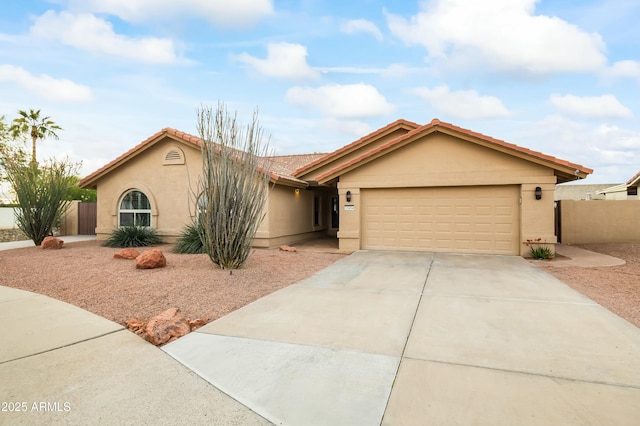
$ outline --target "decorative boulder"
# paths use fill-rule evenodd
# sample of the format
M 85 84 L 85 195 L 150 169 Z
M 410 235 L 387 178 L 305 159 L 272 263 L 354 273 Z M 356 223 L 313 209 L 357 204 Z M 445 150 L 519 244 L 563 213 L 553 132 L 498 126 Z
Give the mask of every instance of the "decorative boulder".
M 119 251 L 120 252 L 115 253 L 113 257 L 117 259 L 133 259 L 137 258 L 140 254 L 136 249 L 132 248 L 125 248 Z
M 131 318 L 127 323 L 127 329 L 138 335 L 142 335 L 145 331 L 145 323 L 135 318 Z
M 41 248 L 44 249 L 58 249 L 62 248 L 63 244 L 63 241 L 55 237 L 51 236 L 48 236 L 44 238 L 44 239 L 41 243 Z
M 171 308 L 152 318 L 146 325 L 145 330 L 151 343 L 155 345 L 161 345 L 175 340 L 189 333 L 191 330 L 188 320 L 182 315 L 177 308 Z
M 197 319 L 189 321 L 190 331 L 193 331 L 207 324 L 208 323 L 208 319 Z
M 149 269 L 158 268 L 166 266 L 166 259 L 161 250 L 157 249 L 154 249 L 143 252 L 136 258 L 136 269 Z
M 282 251 L 291 252 L 297 252 L 297 249 L 294 247 L 289 246 L 285 245 L 278 248 Z

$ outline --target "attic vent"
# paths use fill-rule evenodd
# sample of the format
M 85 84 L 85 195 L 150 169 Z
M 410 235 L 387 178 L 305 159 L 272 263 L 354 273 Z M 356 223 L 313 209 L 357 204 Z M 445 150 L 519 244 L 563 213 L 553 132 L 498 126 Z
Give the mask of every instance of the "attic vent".
M 185 164 L 184 154 L 181 149 L 174 147 L 165 153 L 164 158 L 163 165 L 180 165 Z

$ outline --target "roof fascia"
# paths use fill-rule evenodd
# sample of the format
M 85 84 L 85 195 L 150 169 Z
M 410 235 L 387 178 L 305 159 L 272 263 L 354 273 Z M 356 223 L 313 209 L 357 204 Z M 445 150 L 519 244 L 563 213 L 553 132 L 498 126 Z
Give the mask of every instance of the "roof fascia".
M 586 178 L 593 170 L 569 162 L 565 165 L 558 163 L 556 158 L 505 142 L 499 143 L 487 138 L 481 137 L 441 125 L 441 122 L 435 120 L 428 124 L 418 128 L 380 147 L 376 150 L 365 154 L 346 165 L 337 167 L 318 177 L 318 183 L 324 183 L 341 175 L 364 165 L 386 154 L 433 133 L 438 132 L 460 139 L 519 158 L 554 169 L 558 177 L 564 182 L 572 180 Z
M 401 119 L 393 122 L 355 141 L 332 152 L 308 164 L 301 167 L 293 172 L 293 176 L 298 177 L 306 175 L 346 156 L 351 153 L 384 137 L 398 130 L 403 129 L 409 132 L 421 126 L 417 124 L 406 120 Z

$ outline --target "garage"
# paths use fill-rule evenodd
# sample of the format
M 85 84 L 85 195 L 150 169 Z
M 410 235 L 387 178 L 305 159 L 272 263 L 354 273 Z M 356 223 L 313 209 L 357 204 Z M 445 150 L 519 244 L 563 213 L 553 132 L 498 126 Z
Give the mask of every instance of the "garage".
M 585 178 L 592 170 L 583 166 L 434 119 L 423 126 L 404 120 L 398 120 L 297 170 L 295 176 L 308 182 L 311 187 L 336 188 L 338 197 L 339 228 L 337 232 L 340 250 L 345 252 L 366 249 L 492 254 L 528 256 L 530 251 L 526 240 L 540 240 L 552 248 L 556 241 L 554 221 L 554 193 L 556 184 Z
M 520 189 L 516 184 L 502 186 L 473 186 L 451 187 L 363 189 L 361 194 L 362 208 L 362 248 L 367 249 L 427 251 L 466 253 L 478 253 L 516 255 L 520 253 L 519 206 Z

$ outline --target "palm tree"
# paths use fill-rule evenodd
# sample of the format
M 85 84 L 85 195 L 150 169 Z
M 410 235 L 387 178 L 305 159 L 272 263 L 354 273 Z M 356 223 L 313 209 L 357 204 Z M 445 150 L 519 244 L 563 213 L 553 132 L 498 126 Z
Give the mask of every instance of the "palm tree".
M 20 117 L 14 119 L 9 129 L 10 134 L 14 138 L 29 135 L 32 140 L 32 153 L 31 164 L 37 164 L 36 155 L 36 143 L 38 139 L 43 139 L 47 137 L 52 137 L 58 140 L 58 136 L 55 132 L 63 129 L 51 120 L 49 116 L 40 118 L 40 110 L 36 110 L 30 109 L 28 113 L 22 110 L 18 111 Z

